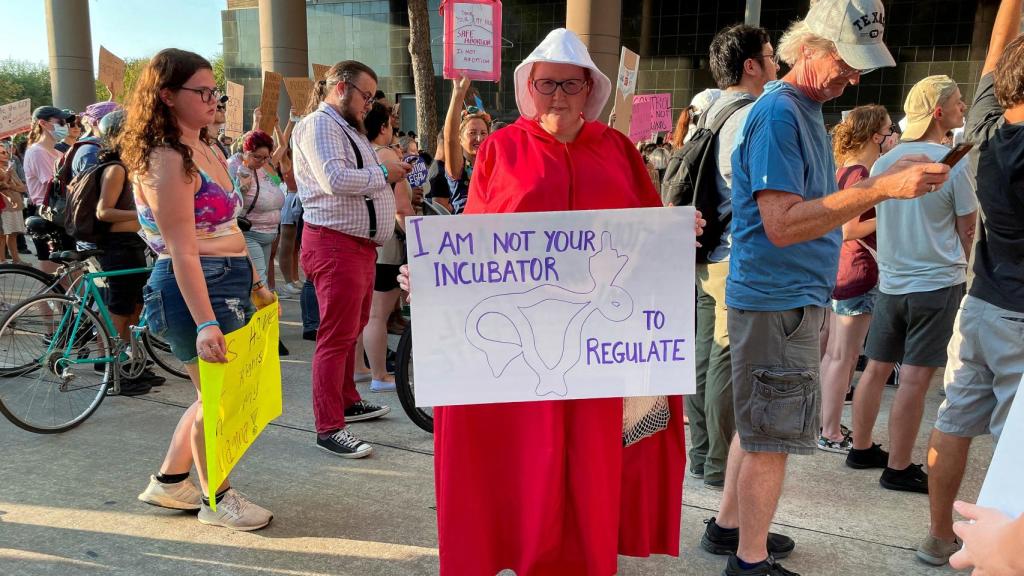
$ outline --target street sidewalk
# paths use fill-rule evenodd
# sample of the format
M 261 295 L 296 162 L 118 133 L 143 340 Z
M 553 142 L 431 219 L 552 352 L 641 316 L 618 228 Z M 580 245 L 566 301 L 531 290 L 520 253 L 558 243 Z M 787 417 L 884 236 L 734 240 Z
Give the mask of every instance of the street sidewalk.
M 365 394 L 368 399 L 389 404 L 393 412 L 379 421 L 352 425 L 353 432 L 375 446 L 373 457 L 354 461 L 335 458 L 315 448 L 310 393 L 312 342 L 301 341 L 297 300 L 285 300 L 281 334 L 293 354 L 283 359 L 285 413 L 266 430 L 232 475 L 236 487 L 276 513 L 269 528 L 248 534 L 200 525 L 192 515 L 149 507 L 135 499 L 159 465 L 175 422 L 195 396 L 190 383 L 173 378 L 149 395 L 133 398 L 109 397 L 93 417 L 77 429 L 55 436 L 32 435 L 0 418 L 0 573 L 6 576 L 125 575 L 180 575 L 184 574 L 322 576 L 430 575 L 438 571 L 433 482 L 432 437 L 416 428 L 403 413 L 395 394 Z M 792 459 L 785 494 L 772 529 L 795 537 L 798 549 L 783 564 L 805 576 L 924 575 L 955 574 L 949 568 L 933 569 L 917 561 L 913 552 L 928 527 L 928 501 L 925 495 L 889 492 L 878 487 L 879 471 L 855 471 L 845 467 L 841 456 L 823 453 Z M 700 481 L 686 477 L 680 558 L 620 559 L 620 575 L 718 575 L 726 559 L 706 554 L 698 546 L 706 518 L 715 514 L 721 493 L 706 490 Z M 992 450 L 991 438 L 977 440 L 961 497 L 972 501 L 977 496 Z M 923 462 L 925 443 L 940 400 L 938 378 L 929 396 L 916 462 Z M 885 424 L 893 390 L 887 389 L 877 440 L 887 445 Z

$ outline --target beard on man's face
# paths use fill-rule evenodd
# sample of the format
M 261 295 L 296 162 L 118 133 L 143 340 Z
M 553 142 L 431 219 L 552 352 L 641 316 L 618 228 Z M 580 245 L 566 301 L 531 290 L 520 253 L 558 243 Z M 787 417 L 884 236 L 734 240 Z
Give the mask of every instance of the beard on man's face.
M 351 105 L 351 97 L 350 93 L 346 93 L 342 98 L 341 103 L 341 115 L 348 123 L 357 129 L 360 133 L 365 134 L 366 132 L 362 114 L 353 111 Z

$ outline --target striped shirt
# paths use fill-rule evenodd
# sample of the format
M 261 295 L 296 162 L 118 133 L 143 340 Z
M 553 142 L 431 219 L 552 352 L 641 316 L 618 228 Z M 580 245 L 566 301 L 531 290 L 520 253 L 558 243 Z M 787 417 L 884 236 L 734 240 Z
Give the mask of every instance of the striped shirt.
M 292 138 L 295 180 L 304 211 L 303 218 L 307 223 L 328 228 L 357 237 L 369 238 L 369 213 L 365 197 L 372 198 L 377 224 L 373 241 L 381 245 L 394 235 L 396 208 L 394 194 L 387 182 L 376 155 L 366 137 L 349 124 L 335 109 L 323 102 L 317 110 L 307 116 L 295 126 Z M 352 142 L 357 144 L 364 168 L 358 168 Z

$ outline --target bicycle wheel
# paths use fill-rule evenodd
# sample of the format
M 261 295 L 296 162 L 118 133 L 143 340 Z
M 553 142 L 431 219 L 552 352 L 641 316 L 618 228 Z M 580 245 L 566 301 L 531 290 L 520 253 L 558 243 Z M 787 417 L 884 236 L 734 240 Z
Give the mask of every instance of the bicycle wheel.
M 30 266 L 23 264 L 0 264 L 0 318 L 18 304 L 29 298 L 41 294 L 56 282 L 56 278 L 52 275 Z M 58 286 L 53 289 L 56 294 L 61 292 Z
M 109 388 L 118 378 L 116 364 L 108 362 L 87 362 L 91 358 L 100 359 L 113 357 L 113 345 L 106 327 L 95 312 L 78 304 L 75 299 L 67 296 L 44 294 L 21 303 L 6 316 L 0 326 L 0 362 L 23 367 L 18 371 L 10 371 L 0 378 L 0 411 L 15 425 L 34 433 L 57 433 L 71 429 L 87 419 L 99 407 Z M 77 315 L 79 324 L 78 330 L 73 330 Z
M 169 344 L 158 336 L 154 335 L 147 329 L 142 334 L 142 341 L 148 357 L 154 360 L 162 369 L 171 374 L 180 378 L 189 379 L 189 375 L 185 368 L 185 363 L 175 357 L 172 352 Z
M 396 390 L 403 409 L 409 417 L 415 424 L 426 432 L 433 433 L 434 429 L 432 408 L 426 407 L 417 407 L 415 402 L 412 348 L 412 328 L 410 323 L 406 328 L 400 339 L 396 353 Z

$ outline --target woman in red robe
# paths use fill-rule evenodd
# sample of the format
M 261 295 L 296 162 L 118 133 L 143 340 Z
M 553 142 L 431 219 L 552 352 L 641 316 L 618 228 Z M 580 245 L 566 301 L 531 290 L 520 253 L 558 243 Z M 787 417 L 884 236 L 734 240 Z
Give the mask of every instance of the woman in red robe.
M 435 409 L 435 468 L 441 575 L 489 576 L 510 568 L 520 576 L 610 575 L 617 572 L 617 555 L 678 554 L 682 489 L 685 460 L 682 398 L 670 396 L 668 428 L 623 448 L 623 398 L 454 406 Z M 596 120 L 611 91 L 611 83 L 594 64 L 577 35 L 558 28 L 515 70 L 516 94 L 522 118 L 490 136 L 480 147 L 465 214 L 637 208 L 662 205 L 639 154 L 627 137 Z

